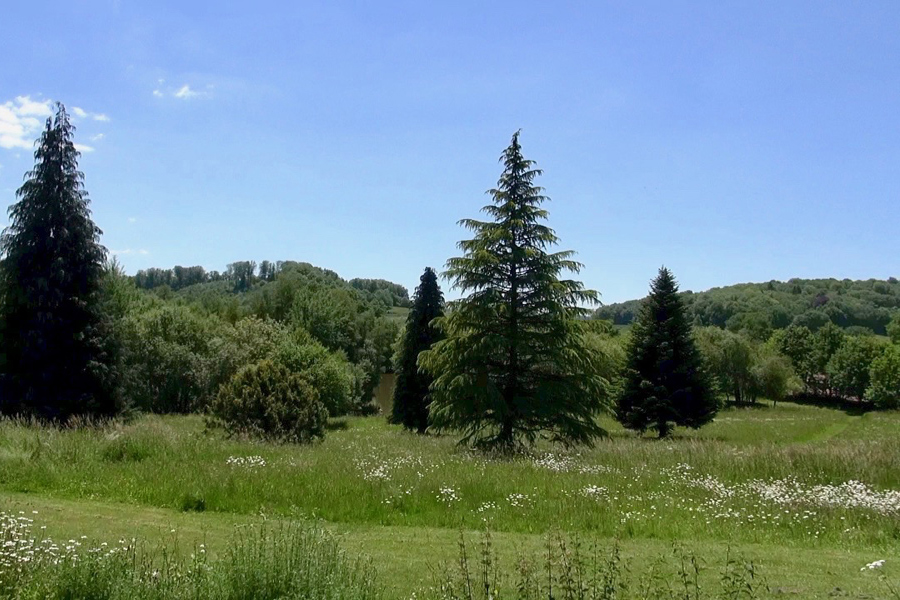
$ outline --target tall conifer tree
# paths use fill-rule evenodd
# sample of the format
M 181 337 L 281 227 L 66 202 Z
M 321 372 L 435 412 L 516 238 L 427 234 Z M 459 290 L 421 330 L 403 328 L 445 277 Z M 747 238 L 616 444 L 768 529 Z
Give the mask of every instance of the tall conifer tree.
M 691 335 L 691 327 L 678 292 L 677 282 L 670 271 L 663 266 L 652 283 L 649 297 L 644 300 L 637 319 L 632 327 L 624 386 L 618 402 L 617 417 L 626 427 L 640 431 L 655 428 L 661 438 L 669 435 L 674 425 L 697 428 L 712 420 L 718 410 L 718 403 L 702 364 L 702 360 Z
M 114 371 L 109 342 L 99 308 L 99 296 L 106 250 L 98 241 L 102 231 L 91 221 L 88 196 L 83 187 L 83 175 L 77 168 L 78 154 L 73 143 L 74 128 L 63 106 L 58 103 L 56 115 L 48 120 L 35 152 L 36 165 L 17 192 L 18 201 L 9 208 L 10 223 L 0 238 L 0 331 L 3 341 L 3 353 L 0 357 L 1 392 L 0 411 L 7 414 L 27 414 L 62 421 L 73 415 L 109 415 L 115 410 L 112 384 Z
M 434 429 L 462 431 L 463 441 L 487 448 L 513 449 L 516 445 L 532 443 L 542 431 L 566 443 L 589 443 L 603 432 L 594 419 L 605 407 L 608 383 L 600 376 L 596 353 L 587 349 L 577 318 L 586 315 L 581 305 L 596 302 L 597 292 L 585 290 L 581 282 L 559 278 L 562 271 L 578 272 L 581 267 L 569 251 L 551 253 L 546 250 L 558 242 L 553 230 L 542 223 L 549 214 L 541 206 L 547 199 L 533 181 L 542 172 L 529 160 L 523 158 L 518 132 L 500 158 L 504 168 L 496 189 L 488 190 L 494 202 L 482 208 L 492 221 L 463 220 L 459 223 L 474 232 L 474 238 L 458 243 L 465 255 L 448 260 L 446 275 L 467 297 L 452 303 L 447 316 L 439 321 L 447 337 L 421 356 L 420 363 L 435 378 L 431 388 L 430 420 Z
M 427 350 L 441 337 L 440 331 L 431 324 L 435 319 L 443 315 L 444 302 L 435 271 L 428 266 L 420 279 L 420 284 L 416 289 L 412 307 L 408 316 L 400 354 L 396 383 L 393 394 L 393 403 L 391 421 L 423 434 L 428 426 L 428 401 L 427 396 L 432 379 L 427 373 L 420 371 L 417 363 L 420 352 Z

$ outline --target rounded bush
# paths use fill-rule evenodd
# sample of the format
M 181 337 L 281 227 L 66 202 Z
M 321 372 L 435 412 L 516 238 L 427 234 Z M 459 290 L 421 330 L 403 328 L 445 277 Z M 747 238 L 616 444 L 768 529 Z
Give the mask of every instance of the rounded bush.
M 257 437 L 295 442 L 304 442 L 323 437 L 328 411 L 319 398 L 318 392 L 302 378 L 280 363 L 265 360 L 244 368 L 234 375 L 228 383 L 222 385 L 210 408 L 213 416 L 223 423 L 228 432 L 247 434 Z

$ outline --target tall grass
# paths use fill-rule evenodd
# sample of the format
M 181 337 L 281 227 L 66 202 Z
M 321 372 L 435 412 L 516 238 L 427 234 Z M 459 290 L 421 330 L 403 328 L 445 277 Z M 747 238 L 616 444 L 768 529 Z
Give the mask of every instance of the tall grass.
M 436 600 L 541 600 L 545 599 L 576 600 L 678 599 L 685 600 L 740 599 L 751 600 L 769 595 L 770 590 L 757 565 L 731 553 L 727 554 L 716 567 L 709 567 L 704 560 L 685 548 L 675 544 L 671 552 L 654 557 L 643 564 L 629 564 L 623 559 L 617 543 L 602 548 L 595 543 L 586 544 L 559 533 L 548 534 L 545 552 L 541 556 L 520 557 L 514 570 L 506 572 L 498 567 L 499 559 L 494 551 L 489 532 L 484 532 L 477 548 L 471 548 L 461 533 L 458 562 L 443 569 L 428 595 Z
M 246 528 L 237 535 L 219 559 L 209 559 L 202 544 L 188 557 L 171 546 L 162 546 L 152 551 L 143 550 L 134 540 L 122 540 L 114 547 L 72 540 L 61 545 L 29 537 L 30 523 L 0 514 L 0 598 L 12 600 L 132 600 L 137 599 L 160 600 L 214 599 L 231 600 L 323 600 L 328 599 L 375 600 L 383 596 L 382 587 L 376 582 L 371 564 L 346 556 L 331 536 L 315 526 L 299 523 Z
M 43 493 L 71 499 L 86 498 L 184 510 L 321 518 L 332 522 L 425 527 L 479 529 L 488 524 L 494 531 L 544 533 L 555 528 L 625 538 L 719 540 L 846 548 L 895 548 L 900 537 L 900 471 L 896 466 L 900 450 L 900 413 L 877 413 L 855 416 L 820 408 L 784 404 L 775 409 L 728 410 L 707 428 L 662 441 L 629 435 L 608 424 L 614 435 L 588 451 L 570 452 L 542 444 L 531 455 L 496 459 L 457 448 L 453 439 L 407 434 L 376 417 L 349 419 L 347 429 L 331 431 L 323 443 L 301 447 L 228 439 L 205 429 L 201 417 L 143 417 L 134 422 L 63 431 L 9 420 L 0 422 L 0 491 Z

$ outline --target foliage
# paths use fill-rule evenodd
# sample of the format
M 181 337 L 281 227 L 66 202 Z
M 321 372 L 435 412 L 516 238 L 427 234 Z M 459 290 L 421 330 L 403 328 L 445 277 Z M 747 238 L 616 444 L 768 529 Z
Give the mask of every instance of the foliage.
M 880 408 L 891 409 L 900 408 L 900 345 L 892 344 L 885 348 L 883 354 L 872 361 L 869 376 L 870 383 L 865 393 L 865 399 L 873 403 Z
M 279 347 L 290 339 L 289 333 L 284 325 L 268 319 L 262 319 L 252 316 L 241 319 L 232 326 L 219 327 L 216 337 L 209 342 L 211 359 L 209 388 L 212 394 L 216 393 L 220 386 L 230 381 L 233 376 L 244 367 L 274 357 Z
M 444 300 L 437 281 L 437 274 L 428 266 L 420 278 L 420 284 L 416 289 L 411 309 L 408 315 L 397 362 L 397 377 L 393 395 L 391 422 L 401 424 L 407 429 L 424 433 L 428 425 L 428 392 L 433 379 L 426 373 L 419 370 L 418 361 L 420 353 L 428 349 L 441 338 L 440 332 L 432 324 L 435 319 L 443 316 Z
M 301 377 L 279 363 L 265 360 L 256 364 L 244 367 L 226 384 L 221 387 L 210 408 L 212 416 L 223 424 L 229 432 L 245 434 L 255 437 L 301 443 L 324 437 L 324 429 L 328 415 L 326 407 L 320 402 L 317 391 Z
M 738 403 L 754 403 L 760 398 L 766 398 L 776 402 L 781 400 L 797 389 L 799 383 L 796 379 L 790 360 L 778 352 L 773 345 L 759 343 L 743 335 L 712 327 L 702 327 L 694 329 L 694 337 L 710 375 L 714 378 L 718 389 L 726 398 Z
M 631 331 L 624 385 L 617 407 L 617 418 L 628 428 L 643 432 L 651 428 L 655 429 L 661 438 L 670 434 L 673 424 L 698 428 L 712 420 L 717 412 L 718 404 L 691 335 L 691 328 L 681 299 L 677 294 L 677 283 L 669 270 L 663 267 L 651 284 L 651 290 Z
M 873 336 L 849 336 L 842 340 L 841 344 L 832 355 L 826 367 L 831 387 L 842 397 L 852 399 L 863 399 L 870 382 L 870 368 L 874 360 L 882 354 L 885 345 Z
M 346 414 L 352 406 L 355 387 L 359 376 L 354 370 L 352 366 L 341 353 L 330 351 L 301 330 L 280 344 L 273 358 L 284 365 L 307 382 L 318 392 L 320 400 L 332 418 Z
M 784 356 L 789 359 L 795 372 L 803 382 L 808 390 L 813 386 L 818 373 L 813 354 L 813 332 L 805 326 L 792 325 L 787 328 L 775 332 L 769 340 L 769 344 Z
M 742 335 L 714 327 L 695 328 L 694 335 L 698 348 L 702 354 L 709 372 L 715 379 L 719 390 L 728 398 L 738 403 L 755 401 L 757 397 L 753 371 L 755 364 L 754 348 L 750 340 Z
M 690 320 L 697 325 L 725 328 L 737 332 L 743 331 L 750 337 L 761 341 L 766 339 L 771 331 L 785 328 L 789 325 L 805 326 L 814 331 L 829 322 L 843 328 L 862 327 L 877 334 L 884 334 L 886 326 L 900 307 L 900 283 L 894 278 L 884 281 L 871 279 L 862 281 L 827 279 L 792 279 L 786 282 L 775 281 L 734 285 L 695 293 L 688 291 L 681 293 Z M 612 320 L 615 324 L 629 324 L 636 318 L 641 300 L 631 300 L 623 303 L 605 305 L 596 311 L 596 317 Z
M 386 302 L 388 307 L 410 307 L 411 305 L 407 288 L 401 285 L 387 281 L 383 279 L 370 279 L 354 278 L 349 281 L 350 286 L 365 293 L 370 300 L 376 297 L 382 302 Z
M 756 395 L 770 400 L 776 403 L 785 399 L 800 390 L 802 384 L 794 372 L 790 360 L 772 349 L 768 344 L 758 347 L 755 361 L 752 372 Z
M 892 343 L 900 345 L 900 311 L 897 311 L 894 315 L 891 321 L 887 327 L 887 333 L 890 338 Z
M 202 409 L 210 391 L 209 370 L 214 365 L 221 365 L 221 361 L 212 361 L 211 341 L 224 324 L 216 319 L 202 316 L 186 306 L 164 303 L 145 310 L 137 310 L 124 317 L 119 327 L 122 344 L 123 394 L 131 406 L 143 411 L 165 413 L 186 413 Z
M 3 353 L 0 357 L 0 412 L 7 414 L 30 414 L 63 422 L 74 415 L 108 416 L 117 412 L 116 392 L 115 346 L 110 326 L 99 310 L 106 249 L 98 243 L 101 232 L 91 219 L 88 195 L 83 186 L 83 175 L 78 169 L 79 154 L 74 145 L 74 128 L 63 105 L 57 104 L 56 115 L 48 120 L 35 152 L 35 165 L 16 194 L 18 201 L 9 208 L 10 223 L 0 238 L 0 332 L 3 342 Z
M 452 304 L 449 314 L 438 321 L 446 337 L 420 356 L 420 363 L 432 377 L 430 417 L 434 430 L 460 430 L 464 441 L 481 447 L 511 449 L 520 443 L 532 443 L 542 430 L 567 443 L 587 444 L 603 433 L 594 418 L 605 409 L 608 382 L 599 375 L 595 354 L 585 350 L 584 334 L 575 319 L 587 312 L 578 303 L 596 302 L 596 292 L 585 290 L 580 282 L 559 278 L 562 271 L 578 272 L 581 265 L 571 259 L 572 251 L 548 253 L 547 249 L 558 242 L 553 230 L 541 223 L 549 214 L 540 205 L 547 199 L 533 181 L 542 172 L 522 156 L 517 132 L 501 158 L 505 168 L 496 188 L 489 191 L 494 202 L 482 209 L 493 221 L 464 220 L 460 223 L 474 232 L 474 238 L 458 243 L 465 256 L 449 259 L 446 275 L 457 289 L 470 294 Z

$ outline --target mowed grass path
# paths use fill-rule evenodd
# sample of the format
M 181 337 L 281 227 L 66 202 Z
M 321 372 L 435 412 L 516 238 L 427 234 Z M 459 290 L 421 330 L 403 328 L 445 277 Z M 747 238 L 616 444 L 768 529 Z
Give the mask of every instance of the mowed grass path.
M 323 443 L 306 447 L 280 446 L 225 439 L 194 417 L 144 417 L 133 423 L 96 430 L 59 431 L 8 423 L 0 424 L 0 486 L 7 509 L 33 511 L 53 536 L 88 536 L 95 539 L 144 538 L 156 542 L 177 535 L 187 549 L 203 538 L 215 549 L 237 525 L 261 518 L 319 517 L 344 538 L 346 547 L 372 556 L 385 583 L 403 597 L 428 582 L 439 562 L 455 558 L 458 530 L 492 529 L 500 553 L 512 562 L 520 552 L 540 552 L 546 533 L 558 529 L 608 543 L 615 537 L 636 564 L 663 553 L 676 541 L 718 565 L 729 548 L 759 562 L 773 589 L 806 597 L 826 596 L 838 587 L 851 594 L 883 592 L 876 573 L 859 571 L 869 561 L 888 559 L 883 573 L 900 579 L 900 526 L 900 461 L 900 414 L 880 413 L 853 416 L 827 409 L 786 404 L 771 408 L 724 411 L 711 426 L 664 441 L 636 437 L 608 424 L 613 436 L 589 450 L 570 452 L 542 445 L 531 455 L 510 459 L 491 458 L 459 449 L 452 439 L 409 435 L 377 418 L 351 419 Z

